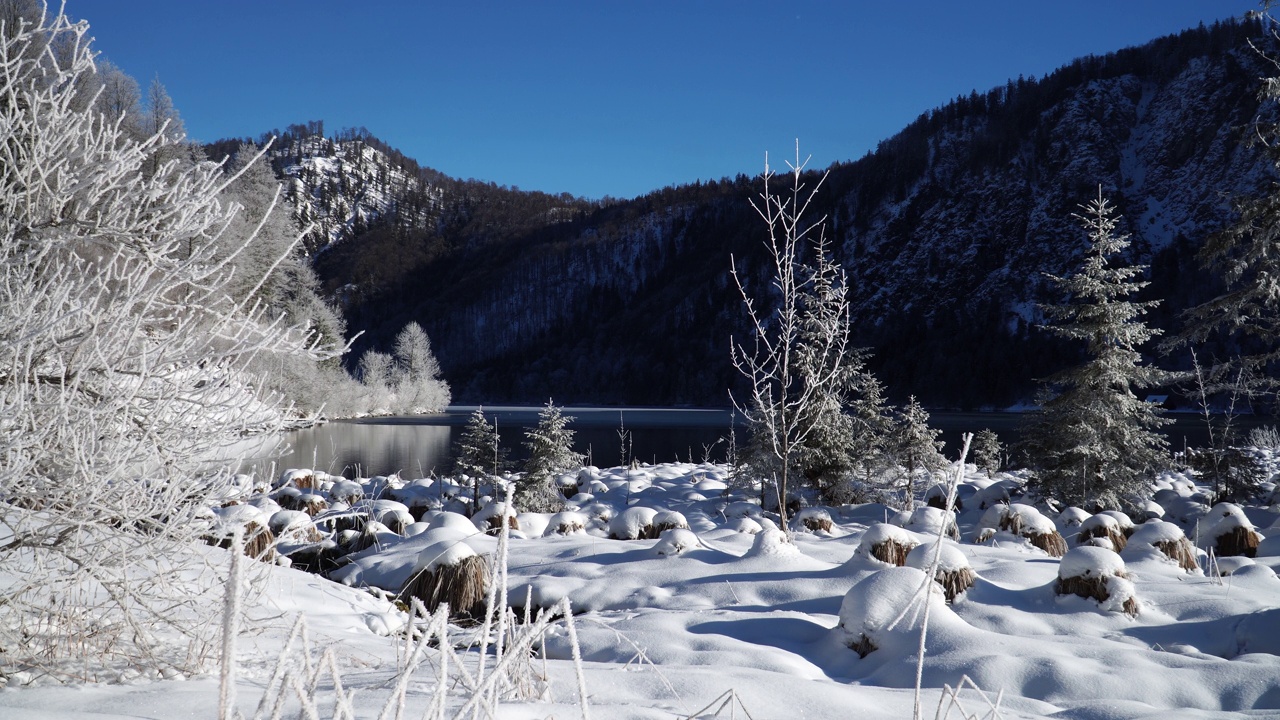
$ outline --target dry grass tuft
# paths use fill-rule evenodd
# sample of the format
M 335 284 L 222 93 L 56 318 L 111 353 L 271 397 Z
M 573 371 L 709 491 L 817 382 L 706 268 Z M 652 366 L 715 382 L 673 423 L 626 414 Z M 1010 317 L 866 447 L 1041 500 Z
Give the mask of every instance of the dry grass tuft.
M 1068 548 L 1065 539 L 1056 530 L 1049 533 L 1034 533 L 1027 536 L 1028 541 L 1034 546 L 1042 550 L 1052 557 L 1063 557 L 1066 553 Z
M 1218 536 L 1214 551 L 1218 557 L 1240 556 L 1252 558 L 1256 556 L 1257 549 L 1261 538 L 1253 529 L 1240 526 L 1236 526 L 1228 533 Z
M 830 518 L 826 517 L 804 517 L 801 521 L 802 525 L 811 532 L 819 532 L 817 531 L 831 532 L 833 528 L 833 524 Z
M 870 653 L 878 648 L 865 634 L 859 635 L 859 639 L 848 646 L 862 658 L 864 658 Z
M 299 510 L 306 512 L 309 516 L 314 517 L 328 509 L 329 505 L 325 499 L 318 495 L 304 495 L 300 500 L 300 505 Z
M 883 542 L 872 545 L 871 550 L 871 554 L 876 558 L 884 562 L 897 566 L 905 566 L 907 556 L 914 545 L 906 544 L 902 544 L 890 539 Z
M 309 473 L 304 475 L 294 476 L 291 480 L 289 484 L 301 490 L 315 490 L 317 485 L 314 474 Z
M 972 568 L 966 567 L 948 571 L 939 570 L 935 579 L 943 589 L 945 597 L 947 603 L 952 603 L 957 596 L 973 586 L 977 577 Z
M 430 571 L 423 571 L 410 578 L 396 598 L 407 603 L 411 598 L 418 598 L 430 612 L 434 612 L 443 602 L 448 604 L 451 618 L 463 618 L 474 619 L 483 616 L 485 599 L 488 587 L 489 567 L 487 556 L 472 555 L 450 565 L 441 565 Z
M 1176 540 L 1155 543 L 1154 547 L 1171 559 L 1178 563 L 1181 568 L 1190 572 L 1195 571 L 1199 567 L 1195 550 L 1187 538 L 1183 537 Z
M 665 522 L 647 526 L 652 534 L 652 538 L 645 538 L 650 539 L 659 537 L 663 531 L 670 529 L 689 529 L 687 523 L 679 522 Z
M 256 522 L 249 522 L 244 529 L 244 554 L 249 557 L 266 562 L 273 562 L 276 558 L 275 544 L 277 539 L 270 529 Z
M 1080 597 L 1092 599 L 1101 603 L 1106 601 L 1111 597 L 1107 585 L 1107 576 L 1096 577 L 1092 576 L 1076 576 L 1078 577 L 1060 578 L 1055 583 L 1055 594 L 1060 595 L 1066 595 L 1073 594 Z M 1123 605 L 1123 610 L 1126 615 L 1134 618 L 1138 613 L 1138 606 L 1136 600 L 1130 596 Z M 1115 577 L 1128 578 L 1123 574 L 1119 574 Z
M 496 535 L 500 533 L 502 525 L 502 514 L 496 514 L 491 516 L 487 520 L 487 526 L 485 532 L 488 534 Z M 520 530 L 518 522 L 514 515 L 507 515 L 507 525 L 510 530 Z
M 1105 538 L 1111 542 L 1113 550 L 1118 553 L 1126 547 L 1128 536 L 1117 526 L 1096 525 L 1080 532 L 1077 536 L 1077 545 L 1083 545 L 1093 538 Z

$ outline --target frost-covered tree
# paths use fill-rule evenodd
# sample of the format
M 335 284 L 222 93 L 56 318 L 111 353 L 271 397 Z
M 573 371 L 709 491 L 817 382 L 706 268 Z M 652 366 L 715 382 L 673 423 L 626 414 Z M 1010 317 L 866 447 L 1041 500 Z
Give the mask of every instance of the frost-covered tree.
M 907 404 L 897 414 L 894 431 L 889 441 L 888 454 L 892 461 L 899 469 L 896 473 L 896 487 L 902 494 L 904 508 L 910 510 L 914 508 L 917 489 L 931 484 L 932 473 L 946 469 L 947 463 L 941 452 L 945 444 L 937 438 L 942 432 L 928 426 L 929 414 L 912 395 Z
M 197 668 L 217 606 L 218 584 L 208 582 L 208 560 L 192 552 L 191 543 L 208 530 L 204 509 L 234 491 L 227 469 L 242 451 L 244 435 L 277 431 L 285 421 L 284 407 L 252 360 L 272 354 L 324 359 L 338 350 L 313 346 L 309 336 L 230 291 L 234 275 L 220 255 L 230 210 L 218 199 L 227 179 L 215 164 L 166 163 L 148 172 L 147 161 L 177 141 L 163 133 L 133 140 L 118 117 L 106 117 L 79 95 L 95 71 L 86 26 L 59 15 L 0 32 L 0 416 L 0 463 L 6 476 L 0 494 L 0 646 L 7 665 L 84 678 L 104 666 Z
M 496 417 L 492 424 L 486 419 L 482 406 L 472 413 L 459 439 L 455 452 L 455 468 L 458 473 L 471 478 L 473 510 L 478 509 L 479 489 L 479 482 L 482 477 L 500 475 L 506 464 L 507 449 L 501 447 Z
M 989 476 L 993 476 L 1002 469 L 1004 458 L 1005 447 L 1001 442 L 997 433 L 988 428 L 984 428 L 974 436 L 971 455 L 975 465 Z
M 1097 504 L 1116 508 L 1144 487 L 1147 477 L 1165 462 L 1168 442 L 1155 430 L 1166 423 L 1158 405 L 1137 398 L 1133 389 L 1151 387 L 1167 379 L 1166 373 L 1144 364 L 1139 348 L 1159 332 L 1146 325 L 1141 317 L 1159 301 L 1139 302 L 1128 299 L 1148 283 L 1137 279 L 1144 269 L 1115 262 L 1128 245 L 1127 235 L 1117 233 L 1118 217 L 1099 189 L 1099 195 L 1076 215 L 1089 235 L 1084 266 L 1070 278 L 1049 277 L 1067 296 L 1061 303 L 1042 308 L 1055 323 L 1047 328 L 1058 336 L 1085 343 L 1088 361 L 1047 379 L 1038 411 L 1030 414 L 1024 430 L 1024 449 L 1040 492 L 1071 505 Z
M 430 341 L 426 333 L 417 322 L 409 322 L 396 337 L 393 352 L 392 382 L 397 404 L 401 412 L 419 413 L 440 411 L 448 404 L 450 397 L 449 386 L 442 377 L 439 363 L 432 351 Z
M 345 324 L 338 312 L 321 297 L 319 280 L 297 241 L 303 231 L 294 222 L 279 182 L 258 147 L 246 142 L 229 158 L 219 158 L 230 181 L 219 198 L 234 210 L 219 247 L 219 260 L 225 261 L 232 274 L 228 288 L 234 297 L 245 297 L 261 303 L 268 314 L 282 315 L 287 324 L 306 328 L 327 344 L 344 345 Z M 277 381 L 271 388 L 291 399 L 305 415 L 323 412 L 345 416 L 364 409 L 351 407 L 351 399 L 357 397 L 359 384 L 346 373 L 337 359 L 319 365 L 306 358 L 272 357 L 258 360 L 275 364 Z M 254 242 L 244 246 L 243 240 L 254 236 Z
M 564 505 L 561 494 L 554 484 L 555 474 L 582 467 L 583 456 L 571 450 L 575 432 L 567 426 L 575 418 L 561 414 L 561 409 L 550 402 L 540 411 L 538 424 L 526 431 L 524 444 L 529 453 L 524 474 L 517 483 L 515 503 L 522 510 L 533 512 L 556 512 Z
M 818 429 L 831 427 L 820 419 L 835 419 L 834 409 L 841 406 L 850 375 L 848 361 L 852 354 L 844 271 L 828 255 L 825 240 L 825 217 L 812 221 L 805 216 L 823 180 L 807 191 L 797 144 L 795 163 L 789 162 L 791 189 L 777 194 L 769 188 L 773 176 L 766 157 L 763 192 L 753 206 L 768 228 L 767 248 L 773 301 L 752 297 L 734 262 L 732 273 L 746 307 L 752 334 L 749 343 L 734 342 L 730 347 L 733 365 L 750 383 L 749 395 L 732 401 L 750 425 L 750 457 L 758 458 L 757 471 L 771 468 L 772 491 L 776 494 L 785 527 L 786 505 L 797 455 Z M 812 264 L 804 263 L 804 254 L 813 254 Z M 765 483 L 763 492 L 770 493 L 770 483 Z

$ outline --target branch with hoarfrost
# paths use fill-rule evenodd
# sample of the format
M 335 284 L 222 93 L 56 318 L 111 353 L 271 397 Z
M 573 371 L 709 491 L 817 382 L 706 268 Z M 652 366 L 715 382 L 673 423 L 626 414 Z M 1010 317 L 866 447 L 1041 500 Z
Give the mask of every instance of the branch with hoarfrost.
M 848 282 L 843 270 L 830 256 L 825 232 L 826 216 L 808 223 L 809 208 L 826 178 L 824 174 L 810 190 L 804 183 L 804 169 L 808 160 L 801 161 L 797 142 L 795 162 L 788 162 L 791 189 L 779 194 L 771 190 L 770 181 L 774 176 L 766 157 L 763 193 L 751 204 L 768 227 L 767 254 L 771 274 L 770 285 L 777 297 L 777 306 L 765 311 L 750 294 L 735 258 L 731 258 L 731 273 L 746 307 L 752 338 L 750 347 L 737 341 L 731 343 L 731 360 L 737 371 L 751 383 L 746 399 L 731 396 L 735 409 L 747 419 L 754 437 L 776 462 L 776 485 L 783 528 L 787 527 L 786 508 L 790 467 L 799 448 L 813 430 L 814 411 L 827 394 L 840 387 L 851 357 L 849 307 L 845 291 Z M 806 251 L 814 255 L 811 265 L 804 262 Z
M 0 276 L 0 456 L 9 478 L 0 493 L 0 643 L 8 664 L 59 678 L 73 672 L 99 679 L 118 666 L 199 671 L 213 642 L 220 589 L 188 571 L 202 560 L 190 547 L 210 526 L 201 510 L 231 488 L 229 468 L 246 436 L 280 429 L 286 408 L 253 361 L 273 354 L 322 360 L 340 352 L 268 313 L 258 301 L 231 292 L 232 259 L 256 239 L 228 235 L 233 209 L 217 197 L 230 180 L 216 164 L 169 161 L 148 168 L 148 161 L 180 142 L 161 132 L 139 141 L 124 132 L 121 118 L 105 118 L 82 95 L 95 81 L 87 24 L 48 14 L 0 35 Z

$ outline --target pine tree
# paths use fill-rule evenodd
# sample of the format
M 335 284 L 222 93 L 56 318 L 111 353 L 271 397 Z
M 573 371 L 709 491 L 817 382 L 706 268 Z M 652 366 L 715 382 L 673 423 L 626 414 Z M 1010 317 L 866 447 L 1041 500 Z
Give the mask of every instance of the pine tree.
M 899 487 L 903 494 L 903 507 L 908 510 L 914 509 L 918 479 L 929 479 L 933 472 L 945 469 L 947 460 L 940 453 L 945 444 L 937 439 L 941 432 L 928 426 L 929 414 L 912 395 L 905 407 L 898 412 L 890 448 L 890 455 L 899 468 Z
M 1003 462 L 1004 446 L 995 432 L 988 428 L 984 428 L 975 435 L 972 446 L 972 456 L 974 464 L 990 476 L 994 476 L 1002 467 Z
M 1068 297 L 1060 304 L 1042 308 L 1057 323 L 1047 328 L 1060 337 L 1085 342 L 1088 360 L 1049 379 L 1043 387 L 1040 408 L 1029 416 L 1024 435 L 1024 449 L 1036 474 L 1034 483 L 1041 493 L 1069 504 L 1120 507 L 1128 498 L 1143 489 L 1145 478 L 1163 464 L 1168 442 L 1154 430 L 1166 423 L 1158 406 L 1137 398 L 1133 389 L 1151 387 L 1166 379 L 1166 373 L 1143 364 L 1138 348 L 1160 331 L 1147 327 L 1141 317 L 1159 301 L 1137 302 L 1127 299 L 1148 283 L 1136 279 L 1145 268 L 1111 263 L 1129 246 L 1127 235 L 1116 234 L 1118 219 L 1099 189 L 1099 197 L 1089 203 L 1077 217 L 1088 233 L 1089 242 L 1085 263 L 1079 272 L 1068 278 L 1049 277 Z
M 526 432 L 525 446 L 529 452 L 529 457 L 525 464 L 525 473 L 517 484 L 516 505 L 525 511 L 536 512 L 556 512 L 562 507 L 563 501 L 558 489 L 554 485 L 554 477 L 558 473 L 582 467 L 583 456 L 571 450 L 575 432 L 567 427 L 576 418 L 564 415 L 550 400 L 540 413 L 538 425 Z
M 459 439 L 455 453 L 455 468 L 457 473 L 471 477 L 472 486 L 472 511 L 478 509 L 480 479 L 487 476 L 499 476 L 506 462 L 507 449 L 501 447 L 496 418 L 492 424 L 487 421 L 482 406 L 473 412 Z

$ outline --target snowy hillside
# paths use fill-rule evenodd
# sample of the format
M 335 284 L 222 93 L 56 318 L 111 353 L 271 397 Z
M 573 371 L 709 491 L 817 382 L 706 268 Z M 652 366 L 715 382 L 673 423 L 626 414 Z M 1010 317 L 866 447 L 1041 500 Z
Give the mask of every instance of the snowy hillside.
M 1054 301 L 1041 273 L 1067 274 L 1079 260 L 1085 241 L 1071 215 L 1101 187 L 1125 218 L 1120 229 L 1133 234 L 1132 261 L 1151 266 L 1149 296 L 1166 300 L 1151 320 L 1167 332 L 1178 329 L 1178 311 L 1207 298 L 1215 286 L 1193 256 L 1208 236 L 1232 220 L 1234 200 L 1261 194 L 1276 173 L 1260 152 L 1244 143 L 1250 123 L 1275 119 L 1275 107 L 1258 104 L 1259 79 L 1273 71 L 1248 43 L 1267 42 L 1259 25 L 1243 21 L 1201 28 L 1101 57 L 1083 58 L 1041 79 L 1019 78 L 984 94 L 974 93 L 927 112 L 863 159 L 832 166 L 814 212 L 828 215 L 839 259 L 849 269 L 859 343 L 874 349 L 873 367 L 896 398 L 915 393 L 928 405 L 958 407 L 1005 406 L 1030 399 L 1034 381 L 1070 364 L 1074 350 L 1038 333 L 1036 304 Z M 277 163 L 309 205 L 302 212 L 323 225 L 318 269 L 330 293 L 342 293 L 350 329 L 367 331 L 355 348 L 387 347 L 396 329 L 415 318 L 428 330 L 459 398 L 472 401 L 565 399 L 600 402 L 722 404 L 734 379 L 725 349 L 728 337 L 743 330 L 740 301 L 728 277 L 730 255 L 737 257 L 750 281 L 761 282 L 763 226 L 748 204 L 761 185 L 747 176 L 660 190 L 629 201 L 592 202 L 434 176 L 366 135 L 359 143 L 306 136 L 281 144 Z M 655 347 L 678 348 L 679 362 L 652 352 Z

